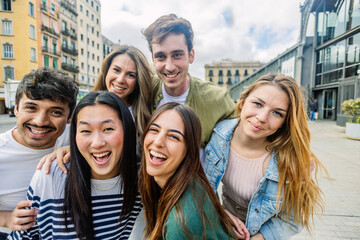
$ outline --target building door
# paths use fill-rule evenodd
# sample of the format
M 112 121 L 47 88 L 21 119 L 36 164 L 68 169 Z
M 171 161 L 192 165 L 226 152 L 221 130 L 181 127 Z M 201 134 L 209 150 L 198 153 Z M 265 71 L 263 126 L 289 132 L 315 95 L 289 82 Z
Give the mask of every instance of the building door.
M 334 90 L 324 90 L 324 94 L 323 95 L 324 99 L 323 104 L 323 118 L 326 119 L 332 120 L 336 120 L 336 90 L 332 89 Z

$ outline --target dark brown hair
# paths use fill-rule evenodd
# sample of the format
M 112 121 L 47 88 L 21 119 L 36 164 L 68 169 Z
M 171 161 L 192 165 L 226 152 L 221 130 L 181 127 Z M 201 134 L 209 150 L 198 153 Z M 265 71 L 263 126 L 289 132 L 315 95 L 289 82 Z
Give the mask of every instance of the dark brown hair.
M 140 169 L 139 186 L 140 193 L 142 200 L 146 221 L 145 234 L 148 239 L 161 239 L 164 233 L 164 226 L 171 210 L 174 206 L 181 222 L 181 226 L 188 238 L 192 240 L 192 236 L 186 231 L 183 214 L 179 205 L 179 200 L 189 185 L 195 182 L 202 186 L 209 197 L 214 207 L 226 232 L 230 235 L 232 234 L 231 221 L 223 209 L 214 192 L 203 170 L 200 160 L 201 128 L 200 121 L 195 112 L 188 106 L 172 102 L 163 105 L 156 110 L 151 118 L 142 138 L 142 144 L 151 125 L 157 118 L 161 114 L 167 111 L 172 110 L 176 111 L 181 117 L 184 123 L 185 128 L 184 137 L 187 148 L 187 152 L 183 160 L 173 175 L 168 180 L 162 189 L 158 186 L 153 177 L 148 174 L 146 170 L 146 164 L 144 150 Z M 205 229 L 206 221 L 211 226 L 205 212 L 201 210 L 204 206 L 204 198 L 200 199 L 195 192 L 192 192 L 193 198 L 196 199 L 195 205 L 197 205 L 201 215 L 202 225 Z
M 78 91 L 78 83 L 66 74 L 65 72 L 51 68 L 42 67 L 33 72 L 25 75 L 22 80 L 19 84 L 16 93 L 15 100 L 18 105 L 24 93 L 28 99 L 37 100 L 47 99 L 53 101 L 57 100 L 63 103 L 68 103 L 70 111 L 68 118 L 69 120 L 76 104 Z
M 170 33 L 177 34 L 184 34 L 189 53 L 193 48 L 193 38 L 194 36 L 191 24 L 187 19 L 177 17 L 175 14 L 171 14 L 165 15 L 159 18 L 147 28 L 148 29 L 143 30 L 143 34 L 147 40 L 149 49 L 152 54 L 152 43 L 161 43 Z

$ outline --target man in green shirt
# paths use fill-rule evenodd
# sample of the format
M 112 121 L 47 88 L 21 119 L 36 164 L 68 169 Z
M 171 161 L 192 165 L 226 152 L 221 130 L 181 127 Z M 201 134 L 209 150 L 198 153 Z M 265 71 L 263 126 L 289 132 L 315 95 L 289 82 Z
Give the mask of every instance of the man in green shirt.
M 216 123 L 224 119 L 234 117 L 235 104 L 226 90 L 216 86 L 212 83 L 204 81 L 190 75 L 188 72 L 189 65 L 194 61 L 193 36 L 193 31 L 190 22 L 173 14 L 162 16 L 142 32 L 148 41 L 149 48 L 152 54 L 153 63 L 157 74 L 154 79 L 153 92 L 154 90 L 154 109 L 167 102 L 177 102 L 182 104 L 186 104 L 193 108 L 200 120 L 202 128 L 202 148 L 201 155 L 203 156 L 203 149 L 209 140 L 213 129 Z

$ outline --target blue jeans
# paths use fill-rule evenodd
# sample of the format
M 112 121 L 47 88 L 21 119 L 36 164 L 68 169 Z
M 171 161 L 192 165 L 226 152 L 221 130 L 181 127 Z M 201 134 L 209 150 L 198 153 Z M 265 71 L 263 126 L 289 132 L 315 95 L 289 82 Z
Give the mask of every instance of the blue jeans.
M 315 114 L 316 112 L 315 111 L 311 111 L 310 114 L 310 119 L 311 121 L 315 121 Z

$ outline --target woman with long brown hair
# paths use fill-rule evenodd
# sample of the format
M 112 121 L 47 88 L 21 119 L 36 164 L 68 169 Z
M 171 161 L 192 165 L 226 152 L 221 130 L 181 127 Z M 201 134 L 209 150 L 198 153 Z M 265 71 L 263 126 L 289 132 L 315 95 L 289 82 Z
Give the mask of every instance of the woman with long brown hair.
M 230 119 L 218 123 L 206 148 L 206 158 L 204 164 L 204 169 L 209 180 L 216 192 L 221 180 L 223 184 L 223 205 L 230 213 L 245 222 L 252 239 L 286 239 L 299 232 L 304 225 L 309 231 L 311 227 L 310 221 L 314 214 L 324 209 L 323 194 L 317 182 L 317 176 L 319 168 L 326 169 L 310 150 L 310 134 L 307 124 L 307 117 L 300 89 L 293 78 L 276 74 L 268 74 L 261 77 L 252 84 L 242 93 L 236 108 L 238 119 Z M 315 172 L 313 179 L 312 172 L 314 166 Z
M 201 138 L 201 127 L 199 119 L 190 107 L 172 102 L 163 105 L 155 111 L 144 133 L 143 140 L 143 155 L 140 169 L 139 186 L 146 220 L 145 235 L 147 239 L 232 239 L 231 221 L 222 208 L 204 173 L 200 160 L 199 154 Z

